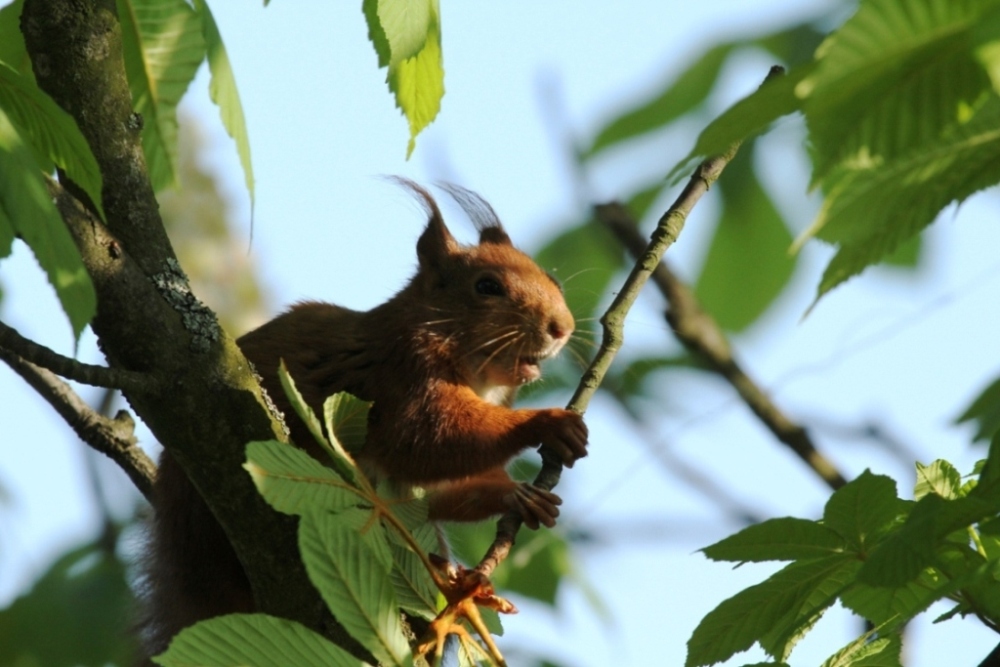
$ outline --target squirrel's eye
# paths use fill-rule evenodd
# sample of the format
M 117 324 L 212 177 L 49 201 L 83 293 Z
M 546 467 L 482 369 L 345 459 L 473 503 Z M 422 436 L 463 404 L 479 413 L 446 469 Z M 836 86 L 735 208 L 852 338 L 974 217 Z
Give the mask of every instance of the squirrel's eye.
M 505 292 L 501 284 L 496 279 L 488 277 L 482 277 L 475 284 L 475 290 L 477 294 L 488 296 L 503 296 Z

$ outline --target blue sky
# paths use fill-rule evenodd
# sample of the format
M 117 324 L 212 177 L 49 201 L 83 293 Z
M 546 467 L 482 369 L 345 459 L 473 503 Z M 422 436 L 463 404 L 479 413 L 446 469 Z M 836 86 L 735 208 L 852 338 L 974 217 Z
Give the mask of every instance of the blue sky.
M 423 222 L 419 209 L 378 176 L 397 173 L 425 183 L 447 179 L 475 189 L 491 201 L 517 243 L 530 251 L 581 212 L 555 133 L 586 137 L 603 121 L 684 66 L 688 59 L 722 38 L 772 30 L 834 5 L 828 2 L 786 0 L 771 2 L 442 2 L 447 94 L 438 121 L 418 139 L 414 157 L 405 162 L 406 125 L 389 98 L 357 3 L 273 1 L 271 6 L 216 2 L 213 9 L 235 69 L 249 128 L 258 182 L 252 257 L 274 297 L 274 310 L 298 299 L 316 298 L 364 309 L 383 301 L 407 279 L 415 263 L 413 245 Z M 916 277 L 877 269 L 837 290 L 803 321 L 828 250 L 808 244 L 795 283 L 760 324 L 734 342 L 747 366 L 793 416 L 812 425 L 824 450 L 850 477 L 867 468 L 893 476 L 908 493 L 913 470 L 869 443 L 844 438 L 823 425 L 854 426 L 874 421 L 888 428 L 924 462 L 944 456 L 968 471 L 979 453 L 968 447 L 968 432 L 949 423 L 1000 369 L 995 353 L 1000 327 L 995 295 L 1000 284 L 995 194 L 987 193 L 944 215 L 930 233 L 925 267 Z M 588 413 L 593 454 L 565 476 L 559 490 L 566 501 L 563 526 L 590 529 L 602 540 L 575 553 L 580 572 L 608 607 L 608 617 L 597 614 L 580 586 L 564 586 L 557 611 L 520 600 L 521 614 L 506 620 L 501 648 L 513 656 L 526 645 L 567 665 L 682 664 L 685 642 L 699 619 L 720 601 L 767 575 L 767 567 L 727 568 L 692 552 L 737 528 L 663 467 L 612 404 L 599 398 Z M 4 425 L 0 480 L 12 501 L 0 507 L 0 606 L 46 567 L 52 556 L 94 531 L 96 518 L 81 469 L 82 453 L 66 426 L 5 367 L 0 367 L 0 418 Z M 658 448 L 711 474 L 735 496 L 766 515 L 818 516 L 828 492 L 715 380 L 695 375 L 656 386 L 668 407 L 651 425 Z M 72 355 L 70 330 L 30 253 L 21 248 L 0 265 L 3 321 L 53 348 Z M 763 141 L 761 158 L 771 190 L 798 232 L 810 223 L 817 202 L 804 196 L 809 168 L 794 148 L 803 136 L 795 121 L 786 121 Z M 699 127 L 655 138 L 634 149 L 610 154 L 589 174 L 595 202 L 621 194 L 686 153 Z M 908 665 L 977 664 L 998 640 L 975 620 L 920 624 L 909 633 Z M 220 130 L 201 75 L 184 103 L 213 133 L 212 165 L 223 175 L 239 219 L 250 221 L 236 156 Z M 792 655 L 791 665 L 816 665 L 858 633 L 859 623 L 846 613 L 832 612 Z M 710 195 L 697 209 L 669 259 L 688 277 L 696 275 L 717 206 Z M 626 328 L 626 352 L 671 345 L 655 293 L 641 299 Z M 719 108 L 755 88 L 770 61 L 750 53 L 727 70 L 712 103 Z M 100 360 L 91 337 L 81 347 L 81 359 Z M 453 232 L 469 240 L 472 232 L 454 215 Z M 753 652 L 731 661 L 735 666 L 763 658 Z

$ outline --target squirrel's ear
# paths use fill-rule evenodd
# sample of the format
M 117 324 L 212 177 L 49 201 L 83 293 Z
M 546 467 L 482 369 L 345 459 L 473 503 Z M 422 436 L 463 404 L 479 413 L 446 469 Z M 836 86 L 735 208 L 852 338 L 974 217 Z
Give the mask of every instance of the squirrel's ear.
M 480 195 L 472 191 L 452 183 L 438 183 L 440 187 L 453 197 L 473 222 L 476 228 L 480 233 L 480 244 L 486 243 L 508 245 L 513 245 L 493 207 Z
M 440 213 L 435 205 L 424 231 L 419 238 L 416 246 L 419 263 L 424 267 L 438 266 L 445 262 L 448 258 L 459 251 L 459 245 L 445 225 Z

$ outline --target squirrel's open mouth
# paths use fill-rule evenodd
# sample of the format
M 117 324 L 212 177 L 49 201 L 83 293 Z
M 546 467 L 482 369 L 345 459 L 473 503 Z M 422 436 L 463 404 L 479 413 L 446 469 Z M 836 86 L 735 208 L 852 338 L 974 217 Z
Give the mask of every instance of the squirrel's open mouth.
M 519 356 L 516 361 L 516 372 L 518 377 L 522 383 L 532 382 L 540 377 L 541 373 L 539 365 L 541 358 L 538 356 Z

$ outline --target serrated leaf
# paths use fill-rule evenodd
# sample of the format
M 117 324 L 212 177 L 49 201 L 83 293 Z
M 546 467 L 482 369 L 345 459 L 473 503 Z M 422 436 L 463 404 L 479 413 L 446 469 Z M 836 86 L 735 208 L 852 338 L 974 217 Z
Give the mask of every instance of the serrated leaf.
M 955 421 L 956 425 L 966 422 L 976 422 L 977 430 L 973 437 L 973 442 L 984 441 L 988 442 L 996 433 L 1000 432 L 1000 377 L 985 388 L 967 409 Z
M 85 191 L 103 217 L 101 199 L 102 178 L 96 160 L 73 118 L 37 87 L 32 80 L 20 74 L 5 64 L 0 62 L 0 108 L 17 130 L 22 140 L 28 143 L 44 171 L 50 171 L 53 164 L 59 167 L 78 185 Z
M 309 577 L 338 621 L 383 664 L 412 665 L 412 658 L 409 646 L 403 634 L 398 606 L 390 576 L 393 561 L 389 546 L 378 525 L 369 525 L 370 511 L 346 510 L 338 514 L 315 512 L 306 513 L 300 521 L 299 545 Z
M 841 604 L 880 628 L 881 633 L 889 632 L 906 623 L 937 600 L 951 592 L 953 588 L 949 581 L 943 578 L 940 573 L 928 568 L 922 571 L 916 579 L 898 587 L 880 587 L 861 583 L 857 583 L 841 595 Z
M 804 519 L 788 517 L 772 519 L 752 525 L 702 550 L 708 558 L 718 561 L 753 562 L 818 558 L 843 553 L 846 546 L 845 539 L 828 526 Z
M 584 153 L 583 158 L 590 158 L 604 149 L 626 140 L 665 126 L 677 118 L 687 113 L 704 101 L 714 86 L 722 66 L 736 45 L 735 43 L 724 43 L 714 47 L 702 55 L 679 75 L 664 86 L 648 100 L 616 117 L 599 130 L 591 145 Z
M 391 50 L 388 39 L 379 19 L 378 12 L 379 0 L 363 0 L 362 7 L 368 29 L 368 36 L 375 49 L 378 60 L 378 67 L 383 68 L 388 66 L 391 58 Z
M 902 667 L 900 656 L 902 648 L 901 637 L 897 634 L 872 640 L 870 635 L 866 634 L 839 651 L 823 663 L 821 667 Z
M 761 583 L 750 587 L 723 602 L 703 618 L 688 641 L 688 651 L 685 667 L 696 667 L 726 660 L 733 655 L 746 650 L 767 634 L 774 631 L 789 609 L 799 609 L 807 599 L 830 578 L 835 578 L 846 568 L 853 567 L 856 561 L 849 557 L 838 555 L 790 564 Z
M 700 134 L 694 147 L 689 154 L 673 167 L 667 177 L 667 181 L 673 181 L 685 172 L 697 160 L 725 152 L 735 142 L 742 141 L 761 132 L 777 119 L 800 110 L 802 101 L 795 94 L 795 86 L 812 72 L 813 64 L 795 68 L 787 74 L 772 78 L 751 94 L 737 102 L 707 126 Z
M 716 186 L 721 194 L 722 212 L 694 290 L 706 311 L 710 313 L 724 329 L 737 332 L 742 331 L 760 317 L 786 287 L 795 267 L 795 258 L 787 252 L 793 239 L 780 213 L 760 183 L 753 168 L 753 146 L 746 146 L 728 166 L 725 178 L 719 180 Z
M 286 443 L 275 441 L 258 441 L 247 444 L 247 461 L 243 467 L 251 476 L 258 491 L 272 507 L 283 513 L 300 515 L 310 511 L 323 509 L 336 511 L 359 504 L 359 498 L 345 485 L 344 480 L 332 470 L 321 464 L 304 451 Z
M 432 25 L 436 25 L 438 8 L 437 3 L 432 0 L 377 0 L 377 16 L 388 46 L 390 67 L 396 66 L 402 62 L 417 55 L 424 47 L 431 31 Z
M 903 513 L 905 505 L 897 496 L 895 481 L 886 476 L 873 474 L 867 469 L 862 474 L 834 493 L 825 505 L 823 524 L 840 534 L 847 542 L 850 547 L 864 554 L 878 542 Z
M 962 483 L 961 476 L 951 463 L 942 459 L 938 459 L 931 464 L 926 466 L 917 461 L 916 466 L 916 475 L 917 479 L 914 492 L 914 499 L 919 500 L 931 492 L 947 499 L 957 498 L 960 494 Z
M 284 667 L 290 665 L 301 667 L 359 667 L 367 664 L 313 631 L 293 621 L 260 614 L 232 614 L 211 619 L 182 630 L 171 643 L 167 651 L 153 658 L 154 662 L 166 667 Z
M 177 130 L 176 107 L 206 56 L 206 46 L 201 15 L 184 0 L 117 0 L 118 14 L 121 25 L 126 70 L 135 110 L 143 116 L 142 142 L 149 176 L 155 191 L 174 185 L 177 154 Z
M 903 524 L 874 549 L 859 574 L 859 580 L 869 585 L 889 587 L 900 587 L 916 578 L 924 568 L 931 566 L 934 562 L 936 551 L 954 531 L 964 528 L 981 519 L 995 515 L 997 510 L 996 503 L 975 495 L 974 490 L 969 496 L 952 500 L 946 500 L 935 494 L 928 494 L 917 502 Z
M 293 409 L 306 425 L 314 439 L 328 451 L 332 451 L 331 446 L 324 433 L 319 420 L 296 387 L 295 382 L 288 371 L 283 359 L 279 362 L 278 375 L 281 385 Z
M 801 604 L 787 609 L 771 631 L 760 638 L 758 643 L 768 654 L 779 660 L 786 660 L 795 646 L 820 619 L 825 612 L 854 581 L 862 563 L 855 561 L 851 561 L 818 584 Z
M 346 392 L 341 392 L 327 398 L 324 404 L 324 420 L 329 438 L 329 442 L 334 454 L 336 468 L 345 479 L 355 484 L 360 473 L 351 454 L 359 452 L 364 446 L 367 433 L 367 423 L 371 402 L 363 401 Z
M 394 65 L 389 66 L 388 79 L 389 88 L 395 97 L 397 107 L 402 111 L 409 124 L 410 134 L 406 155 L 408 160 L 414 150 L 416 137 L 438 114 L 444 93 L 444 76 L 440 29 L 437 16 L 436 1 L 432 21 L 429 25 L 424 45 L 417 54 Z
M 394 538 L 390 545 L 394 563 L 391 573 L 392 582 L 398 604 L 405 610 L 429 620 L 434 618 L 438 611 L 439 591 L 422 561 L 414 551 Z M 426 529 L 420 529 L 423 538 L 434 533 L 433 527 L 427 525 Z
M 31 152 L 23 143 L 4 113 L 0 112 L 0 204 L 6 224 L 28 244 L 53 287 L 73 329 L 74 339 L 78 341 L 83 328 L 89 323 L 96 311 L 96 295 L 77 248 L 53 203 L 38 165 Z
M 211 76 L 209 91 L 211 99 L 218 106 L 223 125 L 229 135 L 235 142 L 250 199 L 251 217 L 255 204 L 255 185 L 249 141 L 245 118 L 230 61 L 217 25 L 205 0 L 194 0 L 195 7 L 200 17 Z
M 972 104 L 989 84 L 984 71 L 971 55 L 974 28 L 991 3 L 945 0 L 909 0 L 905 2 L 865 2 L 817 51 L 818 65 L 814 74 L 802 82 L 798 94 L 808 98 L 805 108 L 814 150 L 814 184 L 824 178 L 834 166 L 851 156 L 890 161 L 914 148 L 934 142 L 956 120 L 963 106 Z

